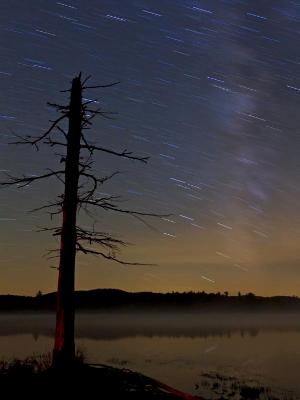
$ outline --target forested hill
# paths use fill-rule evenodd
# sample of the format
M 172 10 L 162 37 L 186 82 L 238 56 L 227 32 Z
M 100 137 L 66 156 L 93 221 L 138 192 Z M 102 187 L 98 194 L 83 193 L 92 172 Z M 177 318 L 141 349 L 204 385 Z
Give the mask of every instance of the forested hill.
M 81 310 L 118 311 L 150 311 L 154 312 L 167 311 L 191 312 L 214 311 L 276 311 L 291 312 L 300 311 L 300 298 L 293 296 L 283 296 L 265 297 L 257 296 L 252 293 L 230 296 L 226 293 L 186 292 L 159 293 L 145 292 L 130 292 L 114 289 L 96 289 L 87 291 L 77 291 L 75 294 L 76 309 Z M 39 293 L 33 297 L 27 296 L 5 295 L 0 295 L 0 311 L 19 311 L 23 310 L 34 311 L 51 311 L 55 309 L 56 297 L 56 293 L 43 294 Z

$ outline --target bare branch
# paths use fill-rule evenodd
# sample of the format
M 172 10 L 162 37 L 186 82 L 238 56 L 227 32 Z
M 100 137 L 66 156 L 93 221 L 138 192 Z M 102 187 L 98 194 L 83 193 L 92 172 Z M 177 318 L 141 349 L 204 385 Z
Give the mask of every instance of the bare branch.
M 120 173 L 119 171 L 115 171 L 115 172 L 108 176 L 102 178 L 98 178 L 91 174 L 84 172 L 82 172 L 78 173 L 82 176 L 86 176 L 85 177 L 89 178 L 94 181 L 97 187 L 97 184 L 102 184 L 108 180 L 112 178 L 116 175 Z M 89 165 L 85 166 L 88 167 L 89 167 Z
M 47 144 L 51 147 L 58 146 L 68 147 L 66 143 L 59 142 L 54 140 L 50 137 L 49 137 L 42 143 Z
M 92 116 L 88 118 L 87 117 L 83 118 L 83 122 L 91 124 L 90 123 L 89 121 L 97 115 L 99 115 L 105 118 L 110 119 L 115 119 L 108 116 L 113 115 L 118 115 L 118 113 L 114 112 L 106 111 L 102 111 L 101 108 L 100 108 L 96 110 L 84 108 L 84 112 L 88 112 L 92 114 Z
M 50 254 L 57 253 L 59 253 L 59 249 L 51 249 L 43 256 L 47 258 L 47 260 L 56 259 L 60 257 L 60 255 L 59 254 L 52 256 L 50 256 Z M 57 269 L 59 269 L 58 267 Z
M 80 176 L 83 176 L 87 178 L 92 181 L 93 185 L 91 189 L 88 190 L 82 194 L 78 197 L 78 202 L 80 205 L 80 200 L 87 200 L 92 199 L 97 189 L 99 184 L 103 185 L 102 184 L 112 178 L 120 172 L 116 171 L 110 175 L 107 176 L 102 178 L 98 178 L 92 174 L 83 171 L 85 170 L 83 168 L 79 173 Z
M 159 230 L 143 219 L 140 215 L 132 214 L 130 215 L 135 218 L 139 221 L 143 223 L 147 228 L 155 232 L 160 233 L 162 233 Z M 166 217 L 162 217 L 160 218 L 164 218 Z
M 88 86 L 82 86 L 82 88 L 83 90 L 88 89 L 102 88 L 106 88 L 114 86 L 120 83 L 120 81 L 118 81 L 108 84 L 104 85 Z
M 126 246 L 130 244 L 131 243 L 124 242 L 123 240 L 115 238 L 106 233 L 93 230 L 89 230 L 78 227 L 76 227 L 76 231 L 77 241 L 79 242 L 83 241 L 89 243 L 89 245 L 95 244 L 104 247 L 110 251 L 112 251 L 115 253 L 119 251 L 120 246 Z
M 35 146 L 38 151 L 38 148 L 37 143 L 38 143 L 49 135 L 52 131 L 63 119 L 67 117 L 68 114 L 65 114 L 63 115 L 54 121 L 51 121 L 52 123 L 50 127 L 45 133 L 38 137 L 28 136 L 21 138 L 22 140 L 16 142 L 12 142 L 9 144 L 30 144 Z
M 82 109 L 86 110 L 86 106 L 90 104 L 98 102 L 98 99 L 93 99 L 95 100 L 87 100 L 87 101 L 82 103 Z
M 86 145 L 81 145 L 81 148 L 86 149 L 88 149 L 91 153 L 91 154 L 95 151 L 100 151 L 104 152 L 118 156 L 134 160 L 137 160 L 146 163 L 150 157 L 149 156 L 145 157 L 140 157 L 131 155 L 134 153 L 127 151 L 127 149 L 126 149 L 122 152 L 118 152 L 108 149 L 101 147 L 88 144 L 84 144 Z
M 131 215 L 142 216 L 154 217 L 159 218 L 163 218 L 170 217 L 170 214 L 160 214 L 141 212 L 136 211 L 132 210 L 125 210 L 120 208 L 115 204 L 104 201 L 101 200 L 103 199 L 87 199 L 89 200 L 83 199 L 79 199 L 78 201 L 79 203 L 88 205 L 102 208 L 103 209 L 117 212 Z
M 140 266 L 155 266 L 155 264 L 140 263 L 134 262 L 127 262 L 119 259 L 112 254 L 106 254 L 103 252 L 94 250 L 94 249 L 87 248 L 83 246 L 79 243 L 76 243 L 77 247 L 77 251 L 81 252 L 85 254 L 90 254 L 100 256 L 108 260 L 110 260 L 118 263 L 123 265 Z
M 64 111 L 64 112 L 70 108 L 69 105 L 65 106 L 60 105 L 55 103 L 47 102 L 47 105 L 54 108 L 59 111 Z
M 63 200 L 62 200 L 58 202 L 53 203 L 55 202 L 50 203 L 34 209 L 30 210 L 30 214 L 31 213 L 54 207 L 62 207 L 63 203 Z
M 57 129 L 63 134 L 66 140 L 67 140 L 67 133 L 58 125 L 57 124 L 56 129 Z
M 89 75 L 83 80 L 82 85 L 84 85 L 91 77 L 91 75 Z
M 5 186 L 16 185 L 21 188 L 35 181 L 48 178 L 53 176 L 57 176 L 56 177 L 60 174 L 64 174 L 63 170 L 59 171 L 51 171 L 48 173 L 43 175 L 35 176 L 27 176 L 29 177 L 24 176 L 21 178 L 14 177 L 9 175 L 7 175 L 10 179 L 10 181 L 4 182 L 0 182 L 0 186 Z
M 86 139 L 84 133 L 83 135 L 83 131 L 81 134 L 81 138 L 84 143 L 84 145 L 81 145 L 80 143 L 81 148 L 83 148 L 82 146 L 86 146 L 87 147 L 83 147 L 88 149 L 90 153 L 90 158 L 92 155 L 93 154 L 91 148 L 90 150 L 90 145 Z
M 37 228 L 36 232 L 53 232 L 52 236 L 59 236 L 61 233 L 61 227 L 50 227 L 52 228 L 46 227 L 42 227 L 38 229 Z

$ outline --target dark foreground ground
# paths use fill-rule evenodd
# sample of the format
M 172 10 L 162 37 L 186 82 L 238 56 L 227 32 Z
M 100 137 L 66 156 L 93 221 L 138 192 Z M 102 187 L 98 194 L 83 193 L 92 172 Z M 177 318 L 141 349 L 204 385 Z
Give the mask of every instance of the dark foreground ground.
M 35 366 L 31 363 L 29 364 L 16 362 L 7 368 L 3 366 L 0 370 L 0 378 L 1 398 L 12 398 L 27 399 L 62 398 L 69 399 L 73 398 L 88 399 L 114 400 L 118 399 L 127 400 L 178 400 L 182 399 L 187 400 L 195 400 L 200 398 L 176 390 L 162 383 L 138 373 L 125 369 L 118 369 L 103 365 L 90 365 L 84 364 L 76 367 L 68 371 L 59 371 L 49 368 L 43 371 L 35 371 Z
M 256 382 L 242 382 L 233 377 L 220 375 L 216 373 L 204 373 L 200 384 L 194 387 L 203 393 L 205 397 L 193 396 L 170 387 L 161 382 L 131 370 L 115 368 L 105 365 L 78 364 L 70 370 L 56 370 L 46 365 L 49 360 L 41 359 L 37 361 L 31 358 L 30 361 L 15 361 L 8 363 L 0 362 L 0 399 L 72 399 L 129 400 L 262 400 L 300 400 L 295 393 L 276 390 L 261 385 Z

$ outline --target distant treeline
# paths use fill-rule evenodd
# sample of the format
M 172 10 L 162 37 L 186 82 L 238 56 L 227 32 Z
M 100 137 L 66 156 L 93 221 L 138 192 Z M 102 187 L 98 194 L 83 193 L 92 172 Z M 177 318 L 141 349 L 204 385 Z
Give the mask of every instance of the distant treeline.
M 76 309 L 81 310 L 120 311 L 151 311 L 155 312 L 164 311 L 189 311 L 193 312 L 212 311 L 284 311 L 289 312 L 300 311 L 300 298 L 293 296 L 281 296 L 267 297 L 257 296 L 252 293 L 242 294 L 235 296 L 229 296 L 227 292 L 223 294 L 219 293 L 193 292 L 174 292 L 168 293 L 134 292 L 135 293 L 114 289 L 98 289 L 86 291 L 76 291 L 75 298 Z M 32 297 L 28 296 L 0 295 L 0 311 L 18 311 L 22 310 L 35 311 L 55 311 L 56 293 L 43 294 L 39 291 L 36 296 Z

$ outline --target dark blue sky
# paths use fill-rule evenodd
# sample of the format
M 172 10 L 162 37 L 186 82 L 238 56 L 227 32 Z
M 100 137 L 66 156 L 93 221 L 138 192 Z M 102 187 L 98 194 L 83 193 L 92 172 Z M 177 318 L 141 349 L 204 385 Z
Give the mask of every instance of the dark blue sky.
M 87 98 L 97 98 L 105 108 L 119 113 L 115 121 L 96 120 L 90 138 L 116 150 L 130 149 L 138 154 L 152 156 L 147 166 L 99 154 L 96 158 L 97 171 L 101 176 L 118 169 L 123 173 L 103 187 L 103 193 L 123 194 L 126 206 L 142 211 L 173 213 L 166 221 L 151 221 L 152 230 L 136 220 L 105 214 L 97 215 L 98 226 L 137 244 L 124 251 L 123 258 L 160 264 L 156 267 L 123 267 L 92 258 L 79 257 L 77 286 L 81 288 L 102 287 L 118 287 L 130 290 L 167 290 L 252 291 L 263 294 L 278 293 L 300 295 L 299 157 L 300 41 L 300 4 L 295 1 L 283 1 L 117 0 L 61 1 L 37 0 L 15 1 L 0 4 L 0 109 L 1 169 L 13 174 L 38 174 L 48 167 L 54 167 L 58 160 L 50 149 L 44 148 L 38 153 L 29 148 L 15 148 L 6 144 L 16 134 L 38 134 L 47 128 L 49 119 L 56 117 L 46 101 L 66 102 L 68 97 L 59 90 L 68 88 L 72 77 L 80 71 L 92 75 L 95 84 L 120 80 L 121 84 L 115 87 L 87 94 Z M 32 293 L 39 289 L 54 290 L 56 283 L 56 270 L 48 268 L 58 260 L 49 261 L 42 257 L 46 250 L 57 245 L 49 235 L 34 233 L 35 227 L 48 224 L 49 218 L 43 213 L 33 215 L 25 212 L 55 197 L 62 188 L 55 181 L 22 189 L 1 189 L 0 236 L 0 292 Z M 89 220 L 83 218 L 82 224 L 91 224 Z

